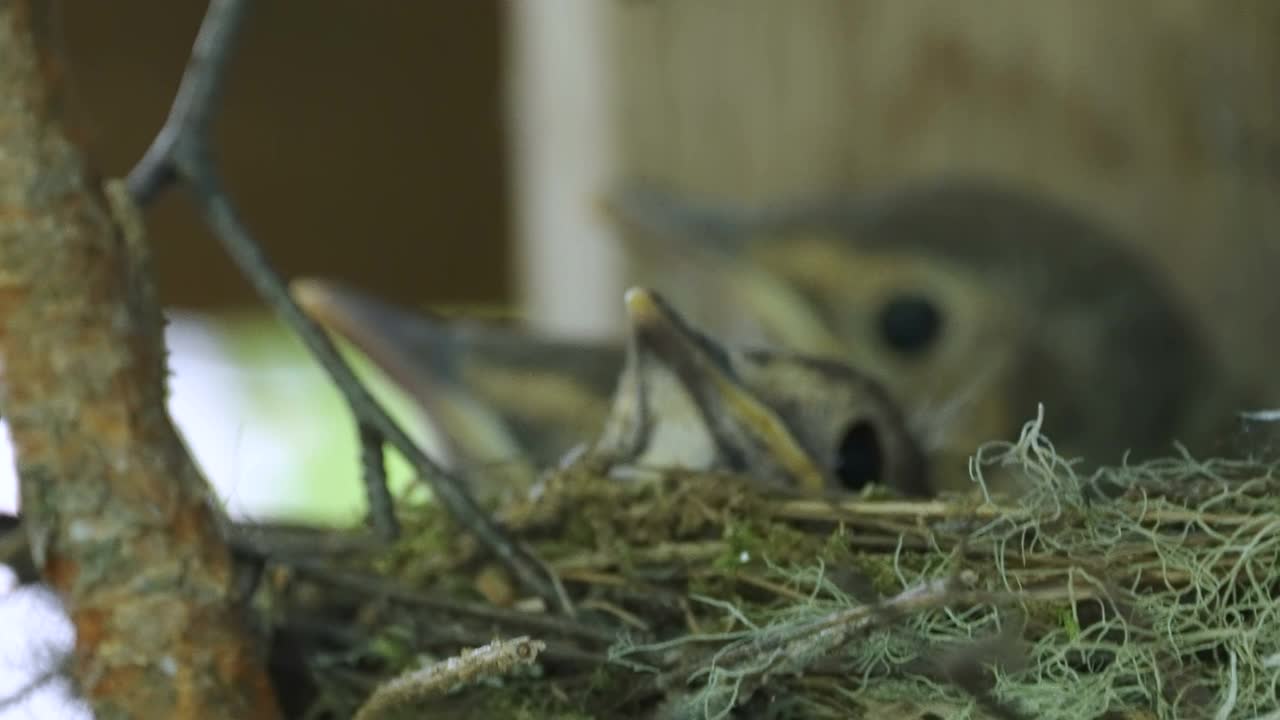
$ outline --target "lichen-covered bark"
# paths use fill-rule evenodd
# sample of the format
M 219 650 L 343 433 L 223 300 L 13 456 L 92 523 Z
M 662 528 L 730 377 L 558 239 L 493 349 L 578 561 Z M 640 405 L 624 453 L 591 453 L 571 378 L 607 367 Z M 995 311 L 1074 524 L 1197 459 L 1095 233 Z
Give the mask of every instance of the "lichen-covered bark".
M 40 0 L 0 0 L 0 339 L 4 376 L 2 406 L 15 444 L 22 487 L 22 509 L 42 576 L 64 599 L 78 636 L 71 668 L 81 690 L 99 718 L 277 718 L 276 702 L 256 650 L 243 629 L 233 588 L 230 556 L 217 532 L 202 479 L 166 413 L 162 319 L 147 268 L 146 253 L 123 192 L 112 202 L 89 174 L 59 109 L 57 59 L 49 52 Z

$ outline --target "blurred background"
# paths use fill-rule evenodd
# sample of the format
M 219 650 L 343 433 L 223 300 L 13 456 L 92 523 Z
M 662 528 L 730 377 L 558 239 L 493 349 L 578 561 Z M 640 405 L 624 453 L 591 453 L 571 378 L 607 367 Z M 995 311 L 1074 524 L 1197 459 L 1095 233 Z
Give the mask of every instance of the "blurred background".
M 855 193 L 910 179 L 963 172 L 996 178 L 1049 195 L 1113 228 L 1173 282 L 1235 371 L 1274 388 L 1280 299 L 1272 280 L 1280 262 L 1278 183 L 1280 179 L 1280 5 L 1270 2 L 1046 0 L 804 0 L 785 4 L 763 0 L 543 0 L 539 2 L 357 3 L 317 0 L 304 5 L 260 2 L 249 16 L 217 126 L 221 163 L 245 219 L 283 274 L 333 277 L 405 304 L 518 310 L 548 332 L 584 337 L 615 336 L 620 330 L 620 292 L 632 274 L 596 204 L 603 186 L 620 177 L 645 177 L 700 196 L 747 203 L 812 194 Z M 344 408 L 296 343 L 269 317 L 180 193 L 172 193 L 149 213 L 161 297 L 170 311 L 175 415 L 200 462 L 236 514 L 347 522 L 361 513 L 355 438 Z M 111 3 L 63 3 L 67 53 L 95 159 L 106 175 L 122 175 L 137 160 L 164 119 L 204 9 L 204 3 L 119 0 Z M 1 717 L 64 717 L 70 710 L 41 695 Z M 13 509 L 17 491 L 10 474 L 0 481 L 0 509 Z M 380 385 L 403 417 L 406 404 Z M 0 693 L 13 687 L 0 668 Z M 6 649 L 0 661 L 28 654 Z

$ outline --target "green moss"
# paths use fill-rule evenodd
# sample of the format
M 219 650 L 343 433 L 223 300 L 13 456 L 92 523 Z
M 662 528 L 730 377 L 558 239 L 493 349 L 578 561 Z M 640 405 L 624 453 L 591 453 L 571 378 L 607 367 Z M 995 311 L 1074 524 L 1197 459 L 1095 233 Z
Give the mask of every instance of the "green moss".
M 880 595 L 888 596 L 899 592 L 904 588 L 894 567 L 893 557 L 884 555 L 862 552 L 849 555 L 848 562 L 855 570 L 868 579 L 873 589 Z
M 799 530 L 784 523 L 761 518 L 744 517 L 734 519 L 726 525 L 723 532 L 727 545 L 726 552 L 714 561 L 715 568 L 729 571 L 739 568 L 746 564 L 811 565 L 828 557 L 831 546 L 824 537 Z
M 804 717 L 983 717 L 979 702 L 947 678 L 984 676 L 997 665 L 992 696 L 1015 704 L 1025 715 L 1044 718 L 1213 716 L 1229 701 L 1230 716 L 1263 716 L 1274 702 L 1267 658 L 1280 657 L 1280 625 L 1274 590 L 1280 583 L 1280 529 L 1274 522 L 1280 488 L 1274 468 L 1246 462 L 1169 460 L 1107 471 L 1127 492 L 1108 499 L 1085 499 L 1078 480 L 1035 433 L 988 455 L 989 462 L 1021 475 L 1030 492 L 994 516 L 964 500 L 942 515 L 924 514 L 904 526 L 900 501 L 891 515 L 875 518 L 875 499 L 851 516 L 833 511 L 830 523 L 781 520 L 771 501 L 722 476 L 673 476 L 654 483 L 619 484 L 581 466 L 550 480 L 539 498 L 505 506 L 500 514 L 514 534 L 523 534 L 551 566 L 589 555 L 609 581 L 581 580 L 567 586 L 575 599 L 627 612 L 646 624 L 642 631 L 631 626 L 608 651 L 618 660 L 548 678 L 558 691 L 532 677 L 473 688 L 430 707 L 467 712 L 456 717 L 642 717 L 653 713 L 653 701 L 618 709 L 614 703 L 654 677 L 640 667 L 671 671 L 677 679 L 656 698 L 696 719 L 763 683 L 766 697 Z M 455 561 L 462 539 L 436 510 L 405 523 L 412 534 L 379 561 L 409 582 L 428 582 L 426 574 L 406 571 L 443 552 Z M 932 591 L 942 605 L 901 611 L 867 610 L 866 585 L 881 599 Z M 437 561 L 430 589 L 474 597 L 464 575 Z M 372 652 L 392 664 L 414 656 L 393 634 L 372 645 Z M 655 559 L 655 548 L 674 548 L 667 559 Z M 414 617 L 420 634 L 432 618 Z M 960 595 L 969 587 L 986 595 Z M 994 642 L 1015 627 L 1013 638 Z
M 1059 606 L 1057 610 L 1057 624 L 1065 630 L 1068 641 L 1075 642 L 1079 640 L 1081 635 L 1081 628 L 1079 623 L 1072 608 Z

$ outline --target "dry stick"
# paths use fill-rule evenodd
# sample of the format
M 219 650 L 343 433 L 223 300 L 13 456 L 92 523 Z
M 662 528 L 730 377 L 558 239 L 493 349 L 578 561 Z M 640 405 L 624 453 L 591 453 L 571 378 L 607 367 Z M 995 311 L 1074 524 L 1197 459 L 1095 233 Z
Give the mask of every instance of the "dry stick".
M 52 682 L 60 678 L 65 669 L 60 663 L 43 671 L 16 690 L 0 698 L 0 713 L 6 713 L 23 703 Z
M 210 227 L 264 300 L 300 337 L 337 386 L 357 420 L 363 451 L 365 484 L 374 528 L 386 538 L 398 534 L 393 502 L 387 486 L 382 460 L 382 442 L 389 442 L 429 484 L 454 518 L 481 540 L 524 586 L 549 602 L 572 612 L 535 560 L 506 536 L 457 478 L 445 472 L 421 450 L 356 377 L 327 334 L 300 309 L 239 217 L 224 187 L 211 154 L 210 124 L 236 34 L 249 3 L 245 0 L 211 0 L 170 115 L 150 148 L 129 176 L 129 189 L 140 204 L 154 199 L 161 190 L 179 180 L 186 182 Z
M 375 551 L 384 547 L 382 541 L 363 533 L 348 532 L 321 527 L 238 523 L 229 522 L 224 524 L 223 532 L 230 547 L 241 555 L 263 559 L 272 559 L 294 557 L 314 558 L 318 556 L 329 558 L 360 552 Z
M 810 656 L 814 648 L 834 648 L 844 644 L 852 635 L 876 627 L 891 618 L 895 619 L 913 613 L 953 605 L 1008 602 L 1016 596 L 1000 593 L 954 588 L 952 583 L 934 581 L 910 588 L 878 604 L 862 605 L 833 612 L 815 620 L 780 630 L 775 633 L 716 654 L 714 658 L 716 667 L 731 667 L 775 655 L 784 664 L 802 656 Z M 645 688 L 652 693 L 686 682 L 701 671 L 710 670 L 703 664 L 707 658 L 699 658 L 655 677 Z
M 166 122 L 126 181 L 136 204 L 146 207 L 176 181 L 187 181 L 192 187 L 202 213 L 255 287 L 299 334 L 329 372 L 333 374 L 323 354 L 333 348 L 318 349 L 311 335 L 321 335 L 317 328 L 301 327 L 292 315 L 302 315 L 280 307 L 275 295 L 286 295 L 281 282 L 239 222 L 229 200 L 221 188 L 212 156 L 209 140 L 213 116 L 223 91 L 227 68 L 249 5 L 245 0 L 211 0 Z M 366 426 L 358 414 L 365 485 L 373 530 L 387 540 L 398 536 L 398 526 L 384 473 L 381 437 Z M 245 262 L 256 263 L 262 268 L 254 273 Z M 215 203 L 226 208 L 214 218 Z M 349 399 L 351 393 L 340 387 Z M 247 251 L 241 245 L 253 246 Z
M 31 554 L 27 535 L 18 518 L 6 515 L 0 515 L 0 564 L 8 565 L 16 573 L 19 584 L 25 584 L 37 580 L 39 574 L 32 563 Z
M 486 645 L 464 652 L 460 655 L 399 676 L 377 688 L 355 715 L 353 720 L 370 720 L 388 715 L 397 709 L 435 695 L 442 695 L 453 686 L 508 674 L 518 666 L 532 664 L 546 646 L 543 641 L 523 636 L 504 641 L 498 640 Z
M 398 603 L 426 608 L 445 614 L 468 616 L 542 632 L 553 637 L 585 640 L 607 646 L 617 640 L 617 634 L 607 628 L 584 624 L 576 620 L 549 615 L 505 609 L 484 603 L 468 602 L 417 591 L 394 581 L 359 572 L 339 570 L 322 563 L 303 560 L 281 560 L 280 564 L 318 582 L 358 592 L 367 597 L 381 597 Z
M 974 505 L 965 501 L 931 500 L 914 501 L 910 500 L 894 501 L 853 499 L 834 502 L 811 500 L 787 500 L 765 508 L 775 518 L 795 520 L 835 521 L 839 520 L 856 521 L 863 518 L 944 519 L 992 520 L 999 518 L 1017 518 L 1026 515 L 1026 511 L 1015 507 L 990 504 Z M 1161 507 L 1135 508 L 1131 511 L 1134 518 L 1148 525 L 1198 522 L 1210 525 L 1235 526 L 1258 521 L 1257 515 L 1246 513 L 1205 513 L 1192 509 Z
M 249 3 L 243 0 L 211 0 L 199 30 L 186 68 L 166 122 L 138 165 L 130 174 L 127 181 L 130 193 L 139 206 L 147 206 L 169 185 L 175 181 L 180 170 L 173 161 L 176 147 L 181 144 L 191 144 L 190 138 L 197 138 L 200 145 L 208 137 L 214 109 L 220 99 L 228 62 Z

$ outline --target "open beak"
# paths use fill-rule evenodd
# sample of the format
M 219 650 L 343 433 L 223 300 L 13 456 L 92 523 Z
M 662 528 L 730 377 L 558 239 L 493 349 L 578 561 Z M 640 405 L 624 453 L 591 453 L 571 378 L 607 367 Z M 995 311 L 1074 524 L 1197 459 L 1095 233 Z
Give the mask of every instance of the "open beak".
M 695 268 L 702 297 L 717 296 L 729 299 L 753 320 L 750 324 L 772 344 L 811 355 L 842 357 L 846 348 L 831 331 L 811 302 L 783 278 L 754 261 L 752 247 L 761 244 L 761 238 L 778 229 L 779 217 L 771 220 L 767 211 L 754 217 L 739 210 L 698 205 L 649 185 L 633 184 L 620 187 L 599 199 L 600 212 L 621 231 L 620 237 L 633 258 L 662 267 L 670 267 L 670 263 Z
M 423 368 L 433 367 L 435 358 L 443 355 L 438 345 L 441 339 L 429 330 L 418 317 L 369 295 L 349 288 L 338 283 L 308 278 L 292 281 L 290 288 L 291 294 L 302 309 L 324 327 L 351 343 L 396 382 L 418 397 L 428 394 L 430 383 Z
M 689 326 L 652 290 L 632 287 L 625 295 L 626 308 L 632 328 L 634 351 L 649 354 L 677 377 L 699 408 L 719 449 L 727 454 L 735 454 L 749 464 L 754 461 L 776 464 L 802 490 L 818 494 L 826 487 L 824 475 L 777 414 L 750 393 L 735 376 L 728 352 Z
M 302 310 L 328 330 L 343 338 L 363 354 L 395 384 L 410 396 L 438 435 L 437 439 L 452 463 L 480 462 L 488 459 L 516 457 L 522 453 L 496 413 L 472 400 L 458 385 L 450 363 L 452 357 L 449 334 L 412 313 L 369 295 L 334 282 L 304 278 L 291 282 L 290 292 Z

